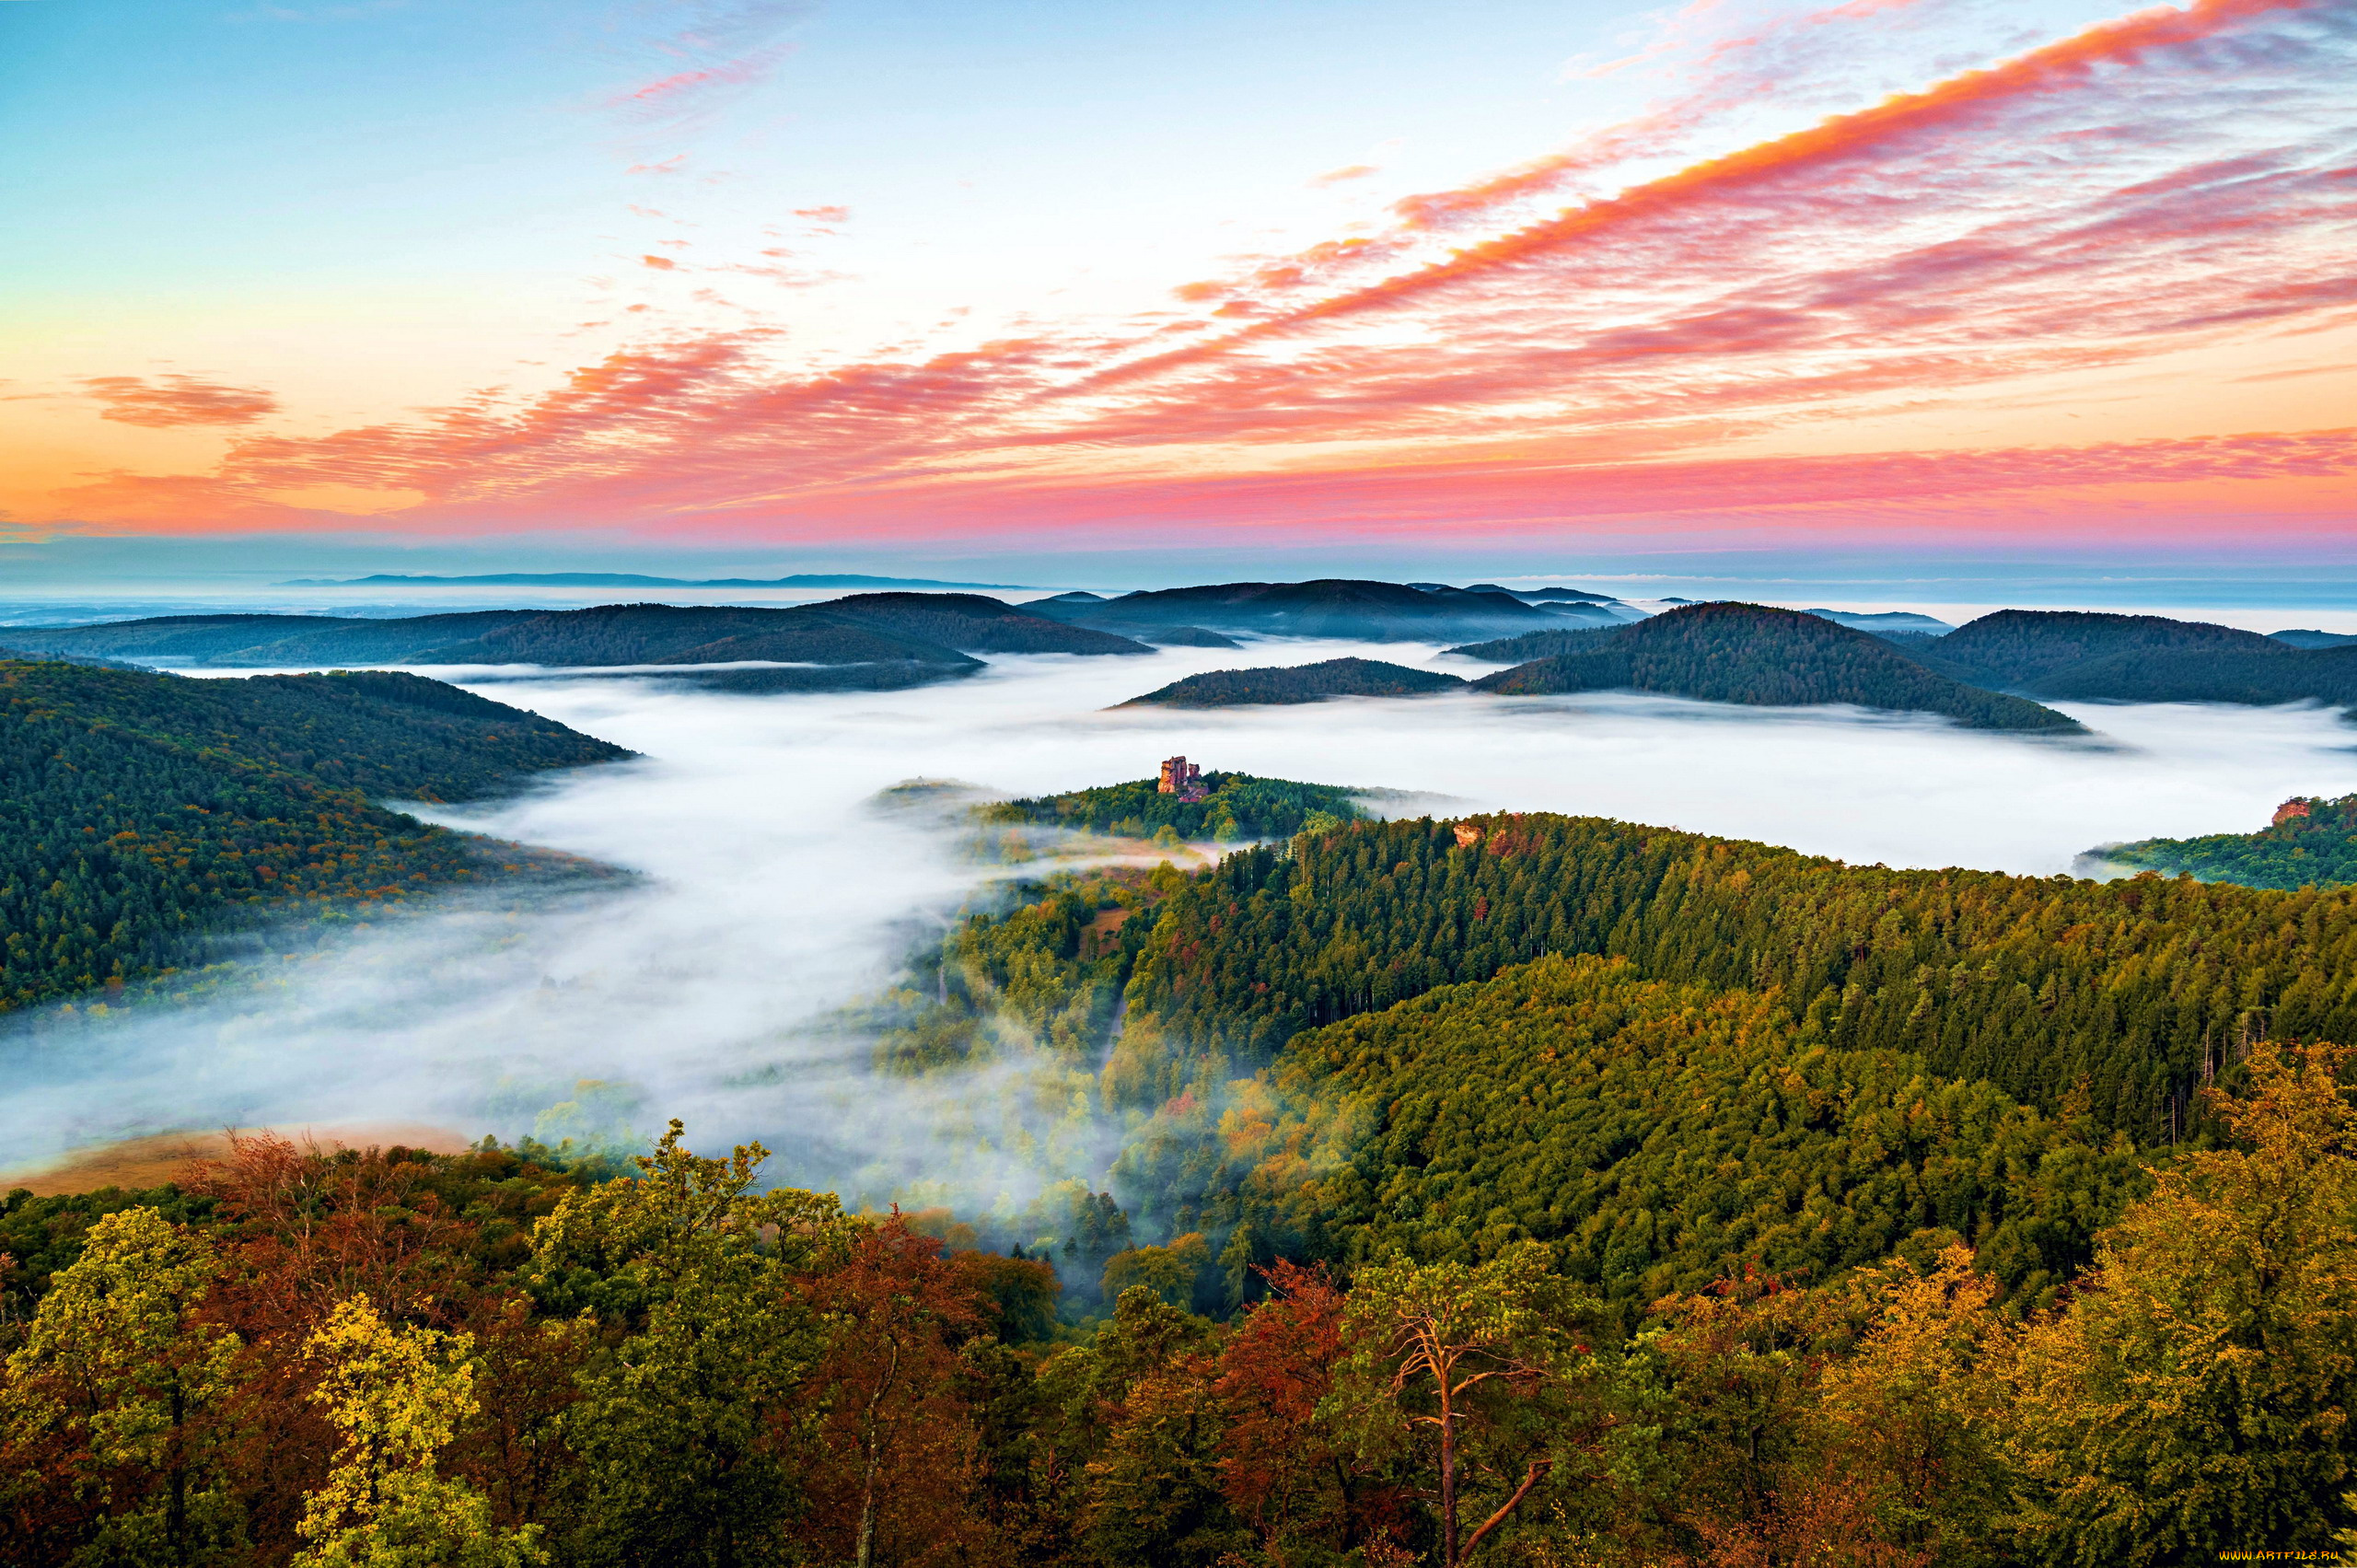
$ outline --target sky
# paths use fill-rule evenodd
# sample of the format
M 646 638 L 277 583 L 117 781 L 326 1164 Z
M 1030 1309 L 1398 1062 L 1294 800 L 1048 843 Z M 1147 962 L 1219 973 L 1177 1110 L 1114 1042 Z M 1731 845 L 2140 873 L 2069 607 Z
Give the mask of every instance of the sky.
M 1430 562 L 1562 571 L 1661 560 L 1908 563 L 2249 570 L 2341 583 L 2357 562 L 2357 0 L 2210 0 L 2136 10 L 2083 0 L 1701 0 L 1662 10 L 1595 1 L 1203 0 L 1195 6 L 920 0 L 0 0 L 0 562 L 241 559 L 644 567 L 699 557 L 800 568 L 1058 561 L 1060 582 L 1275 561 L 1297 576 Z

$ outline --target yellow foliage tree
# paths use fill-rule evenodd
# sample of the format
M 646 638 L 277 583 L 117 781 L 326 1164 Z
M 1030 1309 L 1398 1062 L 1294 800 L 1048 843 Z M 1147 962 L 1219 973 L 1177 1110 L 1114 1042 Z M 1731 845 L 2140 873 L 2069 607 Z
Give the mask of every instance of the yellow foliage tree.
M 309 1545 L 295 1558 L 296 1568 L 534 1568 L 547 1560 L 533 1525 L 505 1532 L 493 1527 L 488 1500 L 462 1481 L 436 1474 L 435 1459 L 478 1407 L 470 1366 L 470 1337 L 386 1324 L 364 1295 L 341 1302 L 307 1344 L 306 1357 L 326 1363 L 327 1371 L 312 1396 L 343 1437 L 326 1483 L 308 1498 L 296 1533 Z
M 203 1420 L 230 1390 L 239 1345 L 236 1337 L 193 1317 L 215 1281 L 216 1258 L 203 1237 L 169 1223 L 154 1208 L 138 1207 L 105 1215 L 91 1227 L 81 1258 L 56 1276 L 20 1346 L 8 1359 L 5 1403 L 11 1443 L 63 1440 L 71 1483 L 105 1511 L 93 1549 L 105 1560 L 193 1563 L 233 1543 L 239 1530 L 226 1488 L 208 1484 L 211 1441 Z

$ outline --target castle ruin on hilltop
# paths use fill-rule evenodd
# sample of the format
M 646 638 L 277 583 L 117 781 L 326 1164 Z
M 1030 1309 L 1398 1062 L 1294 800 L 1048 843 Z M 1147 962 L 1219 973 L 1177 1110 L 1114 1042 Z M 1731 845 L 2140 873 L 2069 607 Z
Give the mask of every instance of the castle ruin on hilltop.
M 1201 802 L 1207 797 L 1207 792 L 1202 782 L 1200 768 L 1181 755 L 1163 761 L 1161 765 L 1159 782 L 1159 793 L 1177 796 L 1179 801 L 1186 803 Z

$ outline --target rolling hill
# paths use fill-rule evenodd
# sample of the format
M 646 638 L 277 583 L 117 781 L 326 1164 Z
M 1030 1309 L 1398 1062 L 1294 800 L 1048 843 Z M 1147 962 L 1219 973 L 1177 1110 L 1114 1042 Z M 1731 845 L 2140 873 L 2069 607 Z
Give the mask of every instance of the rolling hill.
M 1344 657 L 1300 666 L 1213 671 L 1188 677 L 1118 705 L 1133 706 L 1214 707 L 1309 703 L 1342 696 L 1410 697 L 1463 689 L 1468 683 L 1458 677 L 1378 661 Z
M 2285 651 L 2260 634 L 2208 623 L 2182 621 L 2162 617 L 2086 612 L 2004 610 L 1983 616 L 1925 645 L 1927 650 L 1952 666 L 1969 668 L 1991 687 L 2028 690 L 2073 666 L 2123 655 L 2251 653 L 2272 654 Z
M 1715 702 L 1779 706 L 1834 703 L 1942 714 L 1968 728 L 2083 734 L 2078 722 L 2032 703 L 1975 688 L 1938 674 L 1877 637 L 1805 613 L 1717 601 L 1685 607 L 1602 635 L 1592 645 L 1515 667 L 1473 682 L 1476 689 L 1502 695 L 1538 695 L 1630 689 Z

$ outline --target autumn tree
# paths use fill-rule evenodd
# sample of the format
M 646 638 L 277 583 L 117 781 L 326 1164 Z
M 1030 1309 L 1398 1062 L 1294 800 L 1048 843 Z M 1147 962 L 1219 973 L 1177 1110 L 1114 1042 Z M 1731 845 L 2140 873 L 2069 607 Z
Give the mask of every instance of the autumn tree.
M 8 1365 L 3 1400 L 10 1483 L 68 1493 L 98 1512 L 87 1552 L 95 1562 L 189 1565 L 216 1560 L 243 1535 L 238 1508 L 220 1474 L 217 1413 L 234 1382 L 240 1347 L 238 1338 L 198 1316 L 217 1278 L 218 1260 L 204 1237 L 167 1222 L 152 1208 L 132 1208 L 104 1216 L 91 1228 L 81 1259 L 57 1275 Z
M 1376 1470 L 1353 1452 L 1344 1431 L 1320 1407 L 1331 1394 L 1345 1352 L 1342 1328 L 1347 1299 L 1325 1272 L 1281 1260 L 1262 1271 L 1270 1294 L 1244 1316 L 1219 1351 L 1213 1388 L 1224 1415 L 1225 1434 L 1218 1463 L 1221 1487 L 1231 1507 L 1253 1530 L 1262 1555 L 1273 1563 L 1292 1561 L 1298 1547 L 1340 1554 L 1388 1534 L 1388 1496 Z
M 311 1399 L 322 1407 L 343 1439 L 325 1483 L 308 1498 L 296 1532 L 308 1545 L 294 1560 L 295 1568 L 535 1568 L 548 1560 L 534 1525 L 508 1532 L 493 1527 L 488 1499 L 462 1481 L 439 1474 L 436 1461 L 461 1424 L 477 1414 L 469 1336 L 387 1324 L 364 1295 L 339 1304 L 309 1341 L 306 1353 L 324 1368 Z
M 788 1559 L 787 1523 L 803 1506 L 800 1483 L 785 1461 L 818 1420 L 799 1396 L 826 1343 L 826 1324 L 798 1285 L 817 1265 L 840 1259 L 849 1229 L 834 1198 L 789 1190 L 754 1191 L 765 1148 L 740 1144 L 727 1159 L 698 1157 L 682 1145 L 683 1125 L 675 1120 L 652 1156 L 638 1157 L 639 1177 L 570 1191 L 539 1225 L 524 1281 L 547 1312 L 583 1315 L 610 1337 L 579 1374 L 581 1398 L 564 1411 L 561 1434 L 576 1456 L 569 1556 L 583 1562 L 629 1568 L 747 1568 Z
M 2084 1566 L 2201 1562 L 2223 1547 L 2328 1551 L 2336 1530 L 2352 1522 L 2350 1411 L 2357 1400 L 2357 1117 L 2338 1080 L 2351 1053 L 2326 1044 L 2292 1049 L 2267 1044 L 2252 1050 L 2245 1097 L 2212 1092 L 2208 1102 L 2236 1146 L 2188 1152 L 2154 1171 L 2154 1190 L 2103 1237 L 2097 1261 L 2067 1308 L 2029 1328 L 2011 1373 L 2005 1449 L 2029 1480 L 2017 1526 L 2024 1549 L 2035 1561 Z
M 828 1557 L 849 1556 L 858 1568 L 872 1568 L 884 1538 L 883 1561 L 911 1563 L 953 1548 L 977 1529 L 969 1504 L 975 1462 L 975 1439 L 960 1394 L 959 1341 L 978 1330 L 983 1315 L 964 1271 L 943 1256 L 939 1240 L 913 1233 L 897 1209 L 881 1223 L 863 1227 L 842 1261 L 811 1280 L 808 1297 L 827 1320 L 827 1345 L 809 1388 L 828 1412 L 819 1433 L 813 1489 L 839 1499 Z

